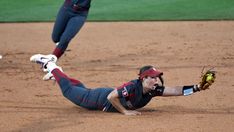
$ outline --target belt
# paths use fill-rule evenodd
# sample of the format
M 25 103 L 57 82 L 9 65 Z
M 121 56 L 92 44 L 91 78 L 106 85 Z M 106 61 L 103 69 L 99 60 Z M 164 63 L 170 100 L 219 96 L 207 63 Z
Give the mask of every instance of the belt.
M 77 4 L 72 3 L 72 1 L 70 0 L 65 0 L 64 5 L 65 7 L 69 7 L 73 9 L 75 11 L 88 11 L 89 9 L 89 7 L 83 7 Z
M 87 7 L 82 7 L 78 5 L 74 4 L 73 3 L 73 7 L 72 5 L 73 10 L 78 11 L 88 11 L 90 9 Z

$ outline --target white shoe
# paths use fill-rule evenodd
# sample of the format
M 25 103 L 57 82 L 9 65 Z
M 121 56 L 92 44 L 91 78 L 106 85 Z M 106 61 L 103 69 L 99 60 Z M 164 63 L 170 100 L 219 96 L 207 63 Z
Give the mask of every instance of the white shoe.
M 52 73 L 50 72 L 53 70 L 57 68 L 61 71 L 63 72 L 62 68 L 56 65 L 57 58 L 56 56 L 51 54 L 49 55 L 36 54 L 32 56 L 31 55 L 30 61 L 33 62 L 40 64 L 41 64 L 44 72 L 48 72 L 47 73 L 43 78 L 44 81 L 52 80 L 56 80 L 55 79 Z
M 56 80 L 55 79 L 52 73 L 50 72 L 48 72 L 43 78 L 44 81 L 52 80 Z
M 55 78 L 51 72 L 48 72 L 43 78 L 44 81 L 53 80 L 55 80 Z M 63 72 L 62 68 L 60 67 L 55 67 L 57 68 L 61 71 Z
M 43 70 L 44 72 L 47 71 L 46 67 L 45 66 L 48 62 L 52 62 L 56 63 L 57 59 L 58 58 L 54 55 L 50 54 L 48 55 L 36 54 L 30 57 L 30 61 L 33 62 L 40 64 L 43 66 Z
M 30 57 L 30 61 L 35 62 L 40 64 L 44 64 L 50 61 L 55 63 L 57 61 L 57 57 L 54 55 L 50 54 L 48 55 L 36 54 Z

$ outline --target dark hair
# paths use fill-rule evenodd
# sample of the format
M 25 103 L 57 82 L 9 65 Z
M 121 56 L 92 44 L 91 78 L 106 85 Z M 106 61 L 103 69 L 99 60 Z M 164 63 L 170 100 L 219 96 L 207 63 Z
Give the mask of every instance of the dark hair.
M 147 66 L 143 66 L 142 69 L 141 67 L 138 75 L 140 75 L 145 71 L 150 69 L 154 67 L 150 65 L 145 65 Z

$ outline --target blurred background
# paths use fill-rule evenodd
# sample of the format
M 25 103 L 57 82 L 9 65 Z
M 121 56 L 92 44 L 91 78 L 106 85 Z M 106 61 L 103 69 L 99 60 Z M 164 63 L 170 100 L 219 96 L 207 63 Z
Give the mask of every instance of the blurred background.
M 168 21 L 191 20 L 233 20 L 234 16 L 234 0 L 170 0 L 119 0 L 115 1 L 107 0 L 93 0 L 91 6 L 90 13 L 89 11 L 88 21 Z M 47 22 L 54 21 L 56 17 L 58 10 L 65 0 L 0 0 L 0 22 Z

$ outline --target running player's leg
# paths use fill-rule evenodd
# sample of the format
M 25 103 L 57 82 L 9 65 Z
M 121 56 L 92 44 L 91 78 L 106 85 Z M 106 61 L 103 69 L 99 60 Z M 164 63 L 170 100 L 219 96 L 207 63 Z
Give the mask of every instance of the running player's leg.
M 67 48 L 69 43 L 75 36 L 80 30 L 84 24 L 86 20 L 87 16 L 88 15 L 81 15 L 77 16 L 70 18 L 64 31 L 60 38 L 59 43 L 53 53 L 55 55 L 59 58 L 61 57 Z
M 54 43 L 56 43 L 60 41 L 61 36 L 63 33 L 65 29 L 70 17 L 68 13 L 68 11 L 66 11 L 66 9 L 62 6 L 59 11 L 56 17 L 56 21 L 55 21 L 52 33 L 52 39 Z

